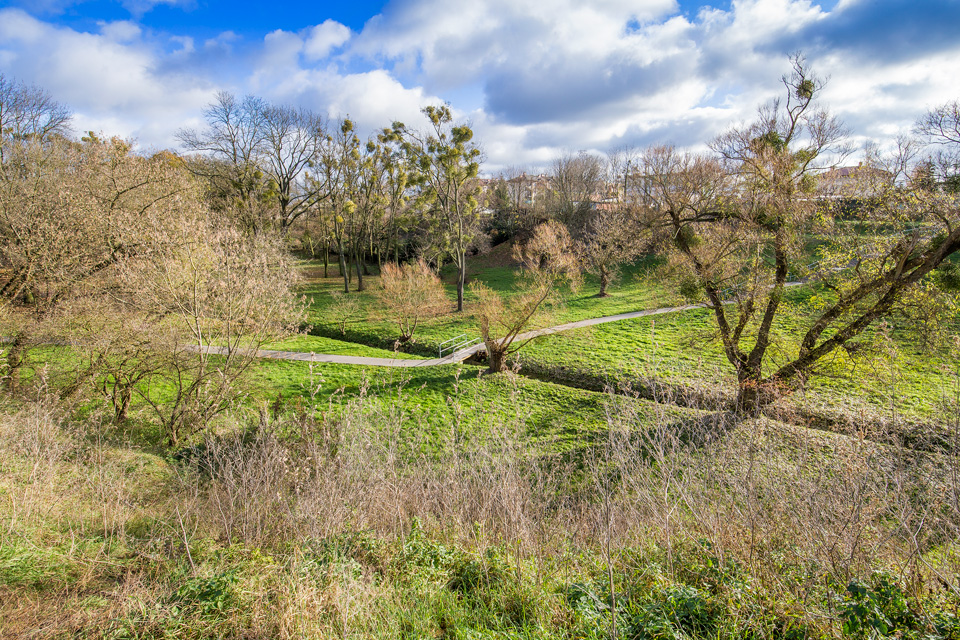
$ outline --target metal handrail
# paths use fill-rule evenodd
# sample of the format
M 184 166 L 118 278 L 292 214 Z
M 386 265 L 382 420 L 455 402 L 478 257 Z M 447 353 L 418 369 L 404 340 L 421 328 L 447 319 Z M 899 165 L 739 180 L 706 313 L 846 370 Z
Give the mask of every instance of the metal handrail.
M 453 353 L 455 354 L 464 350 L 468 349 L 473 346 L 481 343 L 481 338 L 478 337 L 473 339 L 460 343 L 454 347 Z
M 441 357 L 443 356 L 444 346 L 450 343 L 466 338 L 466 334 L 462 334 L 445 341 L 441 342 L 439 346 L 439 356 Z
M 443 357 L 446 350 L 448 354 L 452 354 L 479 343 L 481 338 L 475 338 L 471 339 L 467 338 L 466 334 L 460 334 L 460 335 L 440 343 L 439 352 L 439 357 Z M 455 343 L 450 346 L 444 346 L 451 343 Z

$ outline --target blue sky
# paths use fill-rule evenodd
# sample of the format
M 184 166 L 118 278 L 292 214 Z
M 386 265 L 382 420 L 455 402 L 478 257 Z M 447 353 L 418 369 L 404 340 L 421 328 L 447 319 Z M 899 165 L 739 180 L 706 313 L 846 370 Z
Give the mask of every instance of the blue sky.
M 791 52 L 803 51 L 815 71 L 830 78 L 823 99 L 849 126 L 855 146 L 870 140 L 886 144 L 925 110 L 960 95 L 960 0 L 725 0 L 707 4 L 686 0 L 388 0 L 381 2 L 251 2 L 247 0 L 0 0 L 0 74 L 43 87 L 75 112 L 74 128 L 136 138 L 144 148 L 177 147 L 174 135 L 178 128 L 199 126 L 202 110 L 219 90 L 258 95 L 274 102 L 308 107 L 332 119 L 350 114 L 366 132 L 399 120 L 416 125 L 422 105 L 446 101 L 473 126 L 486 152 L 488 173 L 508 167 L 543 168 L 560 152 L 670 143 L 697 149 L 728 127 L 750 118 L 758 105 L 776 95 Z

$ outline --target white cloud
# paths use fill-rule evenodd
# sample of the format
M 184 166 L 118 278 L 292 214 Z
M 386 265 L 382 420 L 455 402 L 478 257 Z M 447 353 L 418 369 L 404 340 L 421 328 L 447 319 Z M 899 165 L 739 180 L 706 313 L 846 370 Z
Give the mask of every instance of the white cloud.
M 342 75 L 333 67 L 317 70 L 302 70 L 292 75 L 278 77 L 275 83 L 263 87 L 263 95 L 276 102 L 302 106 L 318 112 L 333 120 L 349 116 L 358 126 L 359 130 L 369 134 L 389 125 L 397 119 L 411 126 L 420 126 L 423 117 L 419 111 L 424 105 L 443 102 L 439 97 L 428 95 L 420 87 L 406 88 L 388 73 L 382 70 Z
M 162 5 L 188 7 L 194 3 L 194 0 L 121 0 L 121 5 L 134 16 L 139 17 L 147 13 L 157 6 Z
M 311 29 L 304 48 L 304 53 L 308 60 L 315 61 L 325 58 L 335 49 L 345 44 L 351 37 L 351 29 L 340 23 L 329 19 Z
M 823 97 L 859 136 L 881 136 L 911 123 L 922 110 L 957 96 L 953 81 L 960 72 L 960 44 L 950 33 L 950 11 L 913 8 L 901 0 L 844 0 L 828 12 L 812 0 L 734 0 L 728 10 L 704 8 L 693 17 L 681 15 L 675 0 L 540 0 L 393 0 L 357 34 L 334 20 L 270 32 L 261 39 L 244 40 L 229 30 L 194 46 L 193 33 L 147 33 L 134 22 L 103 23 L 98 33 L 82 33 L 42 22 L 21 11 L 0 8 L 0 71 L 42 86 L 77 110 L 79 120 L 125 135 L 136 134 L 151 145 L 168 144 L 177 128 L 195 123 L 217 88 L 260 95 L 270 101 L 304 106 L 334 117 L 349 114 L 364 131 L 372 132 L 396 119 L 418 126 L 421 106 L 447 98 L 472 122 L 487 153 L 489 167 L 548 164 L 551 156 L 563 149 L 605 150 L 618 145 L 672 142 L 682 146 L 700 146 L 728 126 L 753 118 L 757 105 L 783 92 L 778 78 L 789 69 L 788 52 L 805 49 L 813 70 L 833 77 Z M 947 7 L 952 0 L 930 0 Z
M 57 99 L 75 109 L 74 128 L 80 131 L 93 130 L 115 135 L 138 137 L 150 146 L 172 145 L 174 133 L 188 114 L 197 113 L 213 96 L 213 89 L 196 78 L 159 75 L 156 71 L 159 53 L 141 41 L 127 25 L 107 25 L 101 34 L 82 33 L 67 29 L 57 28 L 37 20 L 18 10 L 0 10 L 0 42 L 6 43 L 8 55 L 4 56 L 1 71 L 26 82 L 41 86 Z
M 228 52 L 232 50 L 233 43 L 237 42 L 241 38 L 235 33 L 229 30 L 220 33 L 215 38 L 211 38 L 204 41 L 204 49 L 221 49 Z
M 100 21 L 99 24 L 101 34 L 108 39 L 118 43 L 129 43 L 141 37 L 142 31 L 138 24 L 128 21 L 122 21 L 106 22 Z
M 180 46 L 176 51 L 172 52 L 172 55 L 177 56 L 188 56 L 194 53 L 196 49 L 195 50 L 194 38 L 187 36 L 172 36 L 169 41 Z

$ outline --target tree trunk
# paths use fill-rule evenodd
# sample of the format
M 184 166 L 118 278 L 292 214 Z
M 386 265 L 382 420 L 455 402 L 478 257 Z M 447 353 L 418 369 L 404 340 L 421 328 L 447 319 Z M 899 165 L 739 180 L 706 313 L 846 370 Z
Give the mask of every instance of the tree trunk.
M 342 242 L 338 248 L 338 264 L 340 275 L 343 279 L 344 283 L 344 294 L 349 293 L 349 272 L 346 265 Z
M 119 390 L 115 389 L 114 401 L 115 413 L 115 422 L 118 424 L 124 424 L 127 420 L 129 407 L 131 400 L 133 387 L 130 385 L 122 385 Z
M 507 370 L 506 355 L 505 350 L 495 346 L 492 348 L 488 343 L 487 347 L 488 363 L 487 373 L 492 374 L 502 372 Z
M 19 386 L 20 380 L 20 370 L 24 360 L 26 348 L 26 337 L 24 333 L 19 333 L 14 338 L 8 349 L 6 358 L 7 370 L 5 385 L 9 391 L 16 391 Z
M 372 230 L 369 236 L 369 241 L 368 252 L 363 255 L 369 256 L 369 259 L 372 260 L 374 253 L 374 248 L 373 233 Z M 372 275 L 369 270 L 368 262 L 364 259 L 363 265 L 364 271 L 364 275 L 368 276 Z
M 607 289 L 609 282 L 609 276 L 605 270 L 600 271 L 599 279 L 600 289 L 596 297 L 608 297 Z
M 738 387 L 738 392 L 736 400 L 735 409 L 737 413 L 743 415 L 754 416 L 758 414 L 760 409 L 760 389 L 758 384 L 754 381 L 741 381 Z
M 759 375 L 745 375 L 739 377 L 738 392 L 734 409 L 739 414 L 746 416 L 758 416 L 763 408 L 779 399 L 783 394 L 775 381 L 761 380 Z
M 365 269 L 362 265 L 361 251 L 354 251 L 354 260 L 356 269 L 357 281 L 357 286 L 356 290 L 359 292 L 364 290 L 363 276 Z
M 465 260 L 462 255 L 458 268 L 457 289 L 457 312 L 463 312 L 463 297 L 465 278 Z

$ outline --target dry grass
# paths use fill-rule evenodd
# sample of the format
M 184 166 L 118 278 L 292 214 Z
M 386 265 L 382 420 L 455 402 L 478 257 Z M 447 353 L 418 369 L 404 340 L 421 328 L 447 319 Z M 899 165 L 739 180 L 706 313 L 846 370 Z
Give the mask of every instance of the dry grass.
M 813 635 L 839 636 L 844 585 L 880 570 L 895 576 L 912 601 L 947 611 L 958 602 L 960 503 L 957 454 L 918 452 L 893 443 L 807 429 L 766 419 L 742 420 L 725 413 L 659 411 L 636 413 L 637 402 L 610 395 L 607 433 L 573 455 L 543 457 L 525 443 L 523 419 L 488 416 L 483 425 L 454 423 L 440 447 L 411 435 L 400 415 L 360 396 L 337 412 L 304 412 L 274 420 L 263 414 L 168 461 L 105 437 L 103 428 L 75 425 L 53 399 L 24 404 L 0 417 L 0 523 L 0 637 L 396 637 L 418 633 L 454 637 L 465 628 L 540 630 L 545 637 L 597 637 L 625 633 L 641 601 L 674 593 L 669 585 L 695 585 L 714 602 L 728 602 L 720 637 L 752 632 L 773 638 L 791 620 Z M 581 582 L 614 599 L 616 615 L 587 618 L 562 595 Z M 712 573 L 739 575 L 736 590 Z

